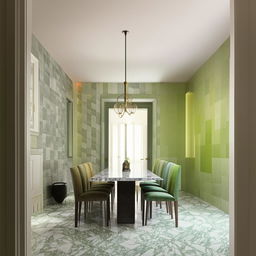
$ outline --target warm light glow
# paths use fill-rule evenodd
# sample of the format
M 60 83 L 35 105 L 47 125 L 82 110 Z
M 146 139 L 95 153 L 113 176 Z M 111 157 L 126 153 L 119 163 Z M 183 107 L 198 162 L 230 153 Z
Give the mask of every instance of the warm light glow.
M 75 82 L 75 86 L 77 87 L 81 87 L 82 85 L 82 83 L 80 82 Z
M 194 126 L 193 107 L 193 93 L 191 92 L 187 92 L 185 97 L 185 104 L 186 104 L 185 108 L 186 113 L 185 114 L 186 123 L 185 132 L 185 144 L 186 142 L 185 149 L 185 154 L 186 158 L 194 158 L 195 156 L 195 145 L 194 130 Z

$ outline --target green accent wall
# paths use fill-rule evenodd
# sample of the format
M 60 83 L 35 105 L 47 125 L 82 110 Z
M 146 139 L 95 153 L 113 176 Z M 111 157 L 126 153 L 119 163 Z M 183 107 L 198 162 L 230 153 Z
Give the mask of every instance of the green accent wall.
M 228 172 L 229 152 L 229 40 L 227 40 L 216 52 L 194 75 L 187 85 L 187 91 L 193 92 L 194 96 L 194 128 L 195 150 L 195 158 L 186 158 L 183 176 L 183 189 L 197 196 L 223 210 L 228 213 L 229 170 Z

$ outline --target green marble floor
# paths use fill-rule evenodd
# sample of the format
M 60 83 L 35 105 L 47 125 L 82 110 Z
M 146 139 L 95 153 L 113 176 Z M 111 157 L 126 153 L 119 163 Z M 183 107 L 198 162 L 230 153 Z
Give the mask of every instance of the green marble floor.
M 141 213 L 139 209 L 136 209 L 136 223 L 133 225 L 117 225 L 115 221 L 116 216 L 114 211 L 111 218 L 111 227 L 104 227 L 100 210 L 100 206 L 96 203 L 94 205 L 94 210 L 90 212 L 86 222 L 82 219 L 79 227 L 74 229 L 74 212 L 73 208 L 74 202 L 72 196 L 68 197 L 62 205 L 54 205 L 49 207 L 41 214 L 36 215 L 32 217 L 32 255 L 71 255 L 79 256 L 82 255 L 90 255 L 133 256 L 137 255 L 150 256 L 152 255 L 169 256 L 183 255 L 188 256 L 225 256 L 229 254 L 229 216 L 220 210 L 189 194 L 181 193 L 179 205 L 179 227 L 175 229 L 174 222 L 166 213 L 165 208 L 153 207 L 153 218 L 148 222 L 148 226 L 141 226 Z

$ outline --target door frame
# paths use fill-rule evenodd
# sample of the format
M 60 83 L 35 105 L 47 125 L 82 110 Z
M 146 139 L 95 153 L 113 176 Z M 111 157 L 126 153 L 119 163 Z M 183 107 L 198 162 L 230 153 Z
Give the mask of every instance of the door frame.
M 153 152 L 153 130 L 154 124 L 156 125 L 153 121 L 153 102 L 143 102 L 139 101 L 141 102 L 136 102 L 137 107 L 139 108 L 143 108 L 148 110 L 147 115 L 148 128 L 147 129 L 147 150 L 148 158 L 147 165 L 149 170 L 152 170 Z M 104 134 L 102 139 L 104 145 L 103 152 L 104 158 L 102 158 L 103 162 L 102 164 L 101 162 L 102 169 L 104 169 L 108 167 L 108 155 L 109 151 L 108 146 L 109 142 L 108 144 L 109 135 L 108 137 L 109 127 L 109 117 L 108 113 L 109 109 L 113 108 L 115 103 L 114 101 L 112 102 L 105 102 L 104 105 L 104 124 L 102 128 Z
M 6 132 L 5 141 L 1 142 L 0 146 L 5 147 L 6 156 L 3 162 L 3 171 L 7 173 L 5 181 L 7 185 L 6 191 L 7 193 L 6 198 L 7 204 L 1 206 L 1 211 L 5 211 L 6 216 L 5 221 L 7 227 L 5 236 L 6 240 L 5 249 L 0 251 L 6 255 L 25 256 L 31 256 L 31 190 L 29 166 L 30 160 L 29 158 L 30 154 L 30 135 L 28 112 L 28 96 L 30 81 L 30 76 L 32 25 L 32 0 L 4 0 L 5 11 L 5 23 L 0 29 L 5 28 L 2 40 L 5 44 L 5 48 L 1 55 L 4 59 L 5 67 L 5 81 L 1 86 L 6 86 L 6 102 L 4 111 L 6 111 L 6 119 L 5 126 Z M 4 231 L 4 226 L 0 228 Z
M 255 42 L 256 34 L 254 30 L 256 8 L 254 0 L 231 0 L 231 47 L 230 112 L 230 211 L 230 247 L 231 255 L 255 255 L 256 250 L 255 235 L 255 221 L 256 203 L 254 197 L 256 178 L 254 173 L 256 148 L 255 137 L 256 116 L 251 114 L 256 107 L 254 86 L 256 79 L 254 70 L 256 59 L 256 50 L 253 44 Z M 30 202 L 29 181 L 29 175 L 27 171 L 28 144 L 27 127 L 27 77 L 30 77 L 28 66 L 30 55 L 31 23 L 32 7 L 32 0 L 4 0 L 6 11 L 5 23 L 0 29 L 4 31 L 4 39 L 6 46 L 2 47 L 6 73 L 2 80 L 8 88 L 5 93 L 7 100 L 4 111 L 7 118 L 6 138 L 1 146 L 7 148 L 6 157 L 3 163 L 8 173 L 5 183 L 9 186 L 6 195 L 8 203 L 5 212 L 7 227 L 7 255 L 31 256 L 30 237 L 31 230 L 30 225 L 29 206 Z

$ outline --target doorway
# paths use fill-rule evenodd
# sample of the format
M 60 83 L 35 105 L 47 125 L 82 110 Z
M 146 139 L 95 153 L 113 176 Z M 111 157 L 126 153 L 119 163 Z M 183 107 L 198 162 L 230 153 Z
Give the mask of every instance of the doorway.
M 125 115 L 121 118 L 118 116 L 113 108 L 110 108 L 108 113 L 109 117 L 109 123 L 108 125 L 109 129 L 108 140 L 109 142 L 108 147 L 109 157 L 108 155 L 109 163 L 109 168 L 114 169 L 121 170 L 123 161 L 126 159 L 130 162 L 130 170 L 147 170 L 148 149 L 147 151 L 148 140 L 147 133 L 148 127 L 147 120 L 148 110 L 145 108 L 141 108 L 136 111 L 134 115 Z
M 114 102 L 104 102 L 104 113 L 103 140 L 104 148 L 103 146 L 104 163 L 102 163 L 103 168 L 110 167 L 115 162 L 119 164 L 114 167 L 119 168 L 127 156 L 131 162 L 131 168 L 136 165 L 136 168 L 146 168 L 150 170 L 152 169 L 153 149 L 153 102 L 136 102 L 138 108 L 134 116 L 129 116 L 128 118 L 126 114 L 123 118 L 119 118 L 114 111 Z M 136 148 L 136 140 L 140 137 L 139 133 L 143 134 L 143 138 L 139 138 L 142 140 L 143 146 L 141 149 Z M 109 145 L 115 143 L 119 143 L 117 148 L 114 148 Z M 117 137 L 114 132 L 114 131 L 119 133 Z M 119 151 L 119 153 L 112 152 L 114 151 Z M 113 141 L 110 141 L 110 136 Z M 139 120 L 141 118 L 144 120 Z

